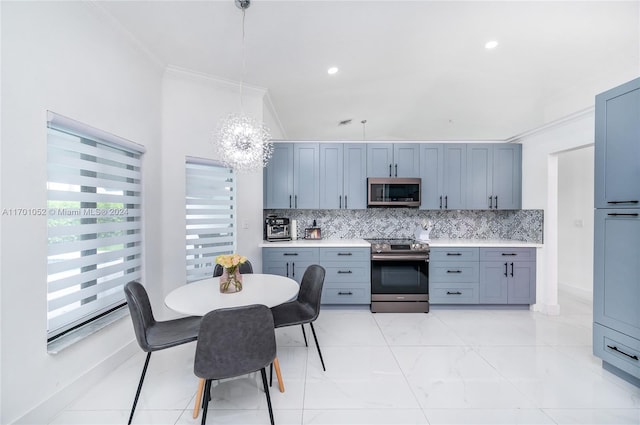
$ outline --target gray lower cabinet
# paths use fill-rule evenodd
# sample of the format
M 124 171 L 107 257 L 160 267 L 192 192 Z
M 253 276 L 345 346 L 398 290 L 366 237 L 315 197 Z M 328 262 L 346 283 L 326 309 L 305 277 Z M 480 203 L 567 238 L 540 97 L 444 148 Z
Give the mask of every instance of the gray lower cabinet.
M 534 304 L 536 295 L 536 273 L 535 248 L 516 248 L 512 249 L 480 248 L 480 264 L 479 285 L 480 289 L 479 300 L 481 304 Z
M 324 267 L 326 271 L 322 300 L 322 304 L 370 304 L 371 300 L 370 267 L 370 248 L 320 248 L 320 265 Z
M 594 252 L 596 260 L 594 264 L 594 322 L 636 339 L 640 340 L 640 209 L 598 209 L 595 213 L 595 237 Z
M 430 252 L 429 275 L 429 296 L 431 304 L 479 304 L 479 248 L 432 248 Z
M 319 264 L 325 268 L 326 272 L 321 301 L 324 304 L 370 304 L 371 300 L 370 279 L 370 248 L 331 248 L 263 248 L 263 273 L 276 274 L 292 278 L 300 283 L 305 270 L 310 264 Z
M 313 264 L 318 264 L 319 252 L 319 248 L 263 248 L 263 272 L 267 274 L 274 274 L 289 277 L 300 283 L 306 269 Z

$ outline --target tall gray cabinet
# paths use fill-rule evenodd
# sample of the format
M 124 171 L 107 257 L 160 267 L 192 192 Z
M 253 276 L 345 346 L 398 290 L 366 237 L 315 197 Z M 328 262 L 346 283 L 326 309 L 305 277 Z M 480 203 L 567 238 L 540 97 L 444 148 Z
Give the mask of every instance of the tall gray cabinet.
M 640 386 L 640 78 L 599 94 L 596 98 L 595 125 L 595 184 L 594 275 L 594 306 L 593 353 L 602 359 L 605 368 Z

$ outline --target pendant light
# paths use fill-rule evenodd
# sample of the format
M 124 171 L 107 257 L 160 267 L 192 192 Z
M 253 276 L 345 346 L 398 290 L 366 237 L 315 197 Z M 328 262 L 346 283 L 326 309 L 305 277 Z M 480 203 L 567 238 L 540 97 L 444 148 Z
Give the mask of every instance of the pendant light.
M 237 114 L 231 114 L 220 122 L 216 134 L 216 140 L 221 161 L 228 167 L 238 172 L 248 172 L 257 170 L 267 165 L 273 151 L 273 146 L 268 128 L 262 123 L 245 114 L 243 109 L 243 84 L 245 69 L 245 11 L 251 4 L 250 0 L 235 0 L 235 4 L 242 12 L 242 72 L 240 86 L 240 102 L 241 112 Z

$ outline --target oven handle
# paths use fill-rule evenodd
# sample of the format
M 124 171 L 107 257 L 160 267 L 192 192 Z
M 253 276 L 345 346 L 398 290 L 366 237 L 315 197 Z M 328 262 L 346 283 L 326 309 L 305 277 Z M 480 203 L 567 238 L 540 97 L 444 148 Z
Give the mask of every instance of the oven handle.
M 394 255 L 376 254 L 372 254 L 371 259 L 373 261 L 408 261 L 415 260 L 429 262 L 429 257 L 421 254 L 411 255 Z

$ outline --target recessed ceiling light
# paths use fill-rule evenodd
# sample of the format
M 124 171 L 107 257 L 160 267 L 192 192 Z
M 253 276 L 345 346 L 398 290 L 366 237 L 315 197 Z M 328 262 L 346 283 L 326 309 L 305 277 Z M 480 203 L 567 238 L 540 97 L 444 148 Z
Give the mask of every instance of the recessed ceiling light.
M 336 67 L 330 67 L 327 71 L 329 75 L 332 75 L 337 73 L 338 72 L 338 68 Z
M 485 44 L 485 48 L 488 49 L 493 49 L 498 46 L 498 42 L 494 40 L 493 40 L 491 41 L 490 41 Z

